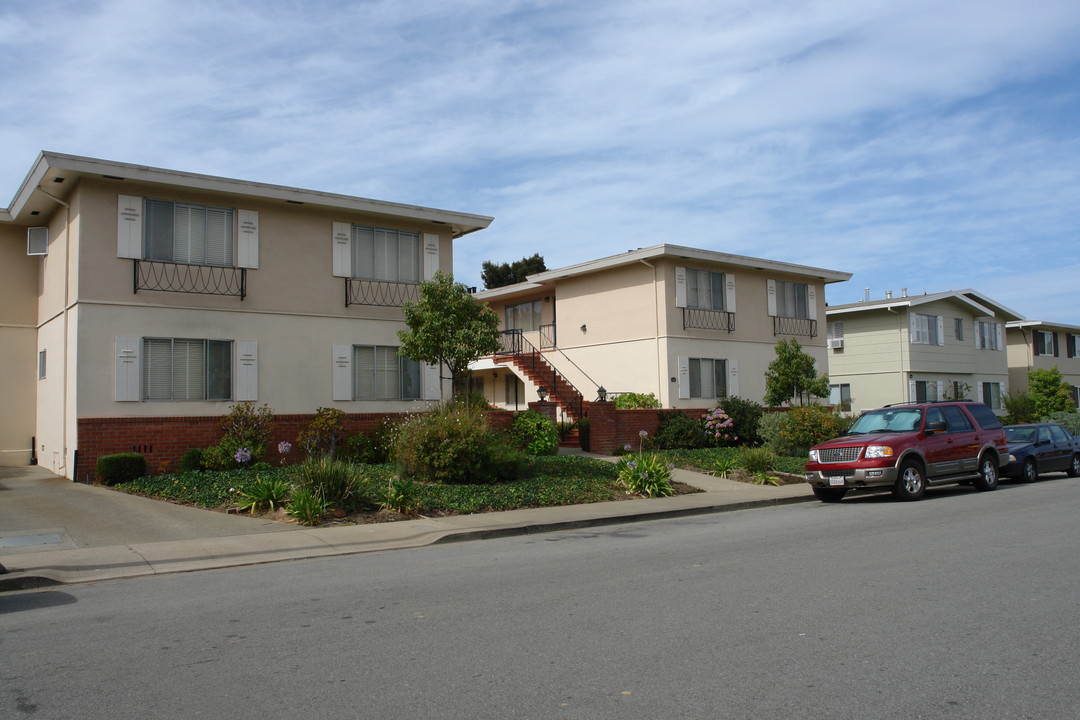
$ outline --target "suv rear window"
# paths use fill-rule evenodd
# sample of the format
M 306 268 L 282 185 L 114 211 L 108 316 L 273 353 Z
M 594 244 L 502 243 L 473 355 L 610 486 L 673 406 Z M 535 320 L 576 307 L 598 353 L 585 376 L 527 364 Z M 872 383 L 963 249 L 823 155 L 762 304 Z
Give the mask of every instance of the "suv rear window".
M 1001 428 L 1002 424 L 996 415 L 985 404 L 977 403 L 971 403 L 964 406 L 976 420 L 982 429 L 992 429 Z

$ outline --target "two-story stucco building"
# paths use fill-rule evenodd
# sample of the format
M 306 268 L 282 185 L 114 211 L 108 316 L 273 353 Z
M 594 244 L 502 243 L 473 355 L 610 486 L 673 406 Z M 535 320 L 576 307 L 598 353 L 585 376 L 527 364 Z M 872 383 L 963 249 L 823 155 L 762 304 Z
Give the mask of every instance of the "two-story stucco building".
M 889 403 L 930 401 L 942 399 L 978 399 L 997 411 L 1003 410 L 1002 400 L 1009 387 L 1009 367 L 1005 341 L 1005 324 L 1023 317 L 975 290 L 966 289 L 911 296 L 904 290 L 898 298 L 888 293 L 884 299 L 828 307 L 827 322 L 828 363 L 832 393 L 831 403 L 855 411 L 876 408 Z
M 27 464 L 32 458 L 55 473 L 71 477 L 93 471 L 83 463 L 76 469 L 76 454 L 91 425 L 98 434 L 131 426 L 130 419 L 221 417 L 235 401 L 268 403 L 276 413 L 313 413 L 318 406 L 336 407 L 351 413 L 406 411 L 440 398 L 444 390 L 439 371 L 397 356 L 397 331 L 405 329 L 402 302 L 416 296 L 417 283 L 438 271 L 451 272 L 454 240 L 490 225 L 490 217 L 52 153 L 41 153 L 8 209 L 0 210 L 0 382 L 5 405 L 0 426 L 0 463 Z
M 512 358 L 532 351 L 587 400 L 593 400 L 601 387 L 610 394 L 629 392 L 653 393 L 665 408 L 702 408 L 715 406 L 718 398 L 737 395 L 761 402 L 765 391 L 764 371 L 775 356 L 775 344 L 782 339 L 796 338 L 825 371 L 825 285 L 850 279 L 849 273 L 725 253 L 665 244 L 539 273 L 518 284 L 476 293 L 477 298 L 489 304 L 502 317 L 507 352 L 473 365 L 474 386 L 495 404 L 514 407 L 536 399 L 539 386 L 555 394 L 561 389 Z M 563 409 L 572 417 L 577 414 L 563 402 Z
M 1050 369 L 1056 367 L 1062 374 L 1063 380 L 1070 385 L 1073 400 L 1080 408 L 1080 327 L 1066 324 L 1040 321 L 1014 321 L 1006 324 L 1010 384 L 1014 391 L 1023 392 L 1028 390 L 1028 371 L 1036 369 Z

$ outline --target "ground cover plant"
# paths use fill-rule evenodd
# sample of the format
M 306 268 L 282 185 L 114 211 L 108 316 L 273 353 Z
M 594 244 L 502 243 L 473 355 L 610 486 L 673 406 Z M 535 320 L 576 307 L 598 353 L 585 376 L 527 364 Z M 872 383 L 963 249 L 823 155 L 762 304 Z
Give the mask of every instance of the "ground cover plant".
M 676 467 L 699 472 L 709 472 L 750 482 L 755 480 L 760 467 L 755 458 L 747 462 L 746 449 L 742 448 L 713 448 L 665 450 L 658 451 L 657 455 L 666 463 L 670 463 Z M 771 461 L 771 475 L 779 476 L 781 484 L 796 484 L 804 481 L 805 457 L 781 456 L 774 456 Z M 745 475 L 739 475 L 738 470 L 745 471 Z

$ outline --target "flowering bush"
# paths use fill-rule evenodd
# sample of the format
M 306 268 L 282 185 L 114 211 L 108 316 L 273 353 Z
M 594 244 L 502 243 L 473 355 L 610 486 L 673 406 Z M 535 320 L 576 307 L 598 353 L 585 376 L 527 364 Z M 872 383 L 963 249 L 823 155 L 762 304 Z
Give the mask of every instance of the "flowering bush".
M 297 441 L 309 457 L 324 453 L 334 457 L 337 446 L 344 434 L 344 425 L 346 414 L 342 410 L 335 408 L 319 407 L 316 411 L 314 418 L 300 434 Z
M 241 447 L 234 453 L 233 458 L 238 464 L 242 466 L 252 460 L 252 452 L 246 447 Z
M 707 435 L 719 442 L 724 444 L 737 441 L 738 437 L 735 432 L 733 419 L 721 408 L 717 408 L 705 414 L 704 419 L 705 431 Z
M 522 413 L 515 418 L 509 429 L 510 436 L 518 447 L 522 448 L 530 455 L 552 455 L 557 454 L 559 441 L 557 428 L 553 422 L 545 416 L 533 410 L 529 410 Z
M 626 488 L 627 494 L 639 494 L 649 497 L 671 496 L 675 494 L 671 481 L 671 471 L 673 466 L 668 465 L 655 453 L 647 454 L 639 453 L 635 455 L 622 457 L 617 466 L 618 479 Z

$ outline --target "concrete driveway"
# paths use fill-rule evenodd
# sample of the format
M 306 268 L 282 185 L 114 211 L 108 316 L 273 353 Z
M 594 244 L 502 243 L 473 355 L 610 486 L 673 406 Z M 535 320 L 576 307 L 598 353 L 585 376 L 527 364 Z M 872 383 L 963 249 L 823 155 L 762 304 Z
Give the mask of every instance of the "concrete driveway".
M 262 533 L 296 531 L 298 526 L 273 521 L 208 511 L 130 495 L 106 488 L 75 483 L 52 474 L 42 468 L 32 467 L 0 467 L 0 556 L 16 553 L 167 541 L 191 540 Z

